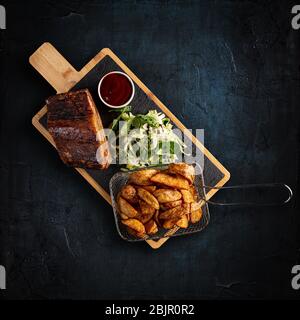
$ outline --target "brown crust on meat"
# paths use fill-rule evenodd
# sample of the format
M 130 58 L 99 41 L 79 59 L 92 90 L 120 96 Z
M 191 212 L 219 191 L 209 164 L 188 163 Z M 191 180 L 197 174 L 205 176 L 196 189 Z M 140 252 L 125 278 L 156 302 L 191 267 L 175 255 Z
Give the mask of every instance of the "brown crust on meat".
M 107 141 L 106 141 L 101 120 L 98 111 L 88 89 L 78 91 L 60 94 L 51 97 L 46 100 L 48 109 L 47 118 L 48 129 L 55 142 L 57 149 L 62 160 L 67 166 L 101 169 L 106 169 L 109 165 L 111 160 Z

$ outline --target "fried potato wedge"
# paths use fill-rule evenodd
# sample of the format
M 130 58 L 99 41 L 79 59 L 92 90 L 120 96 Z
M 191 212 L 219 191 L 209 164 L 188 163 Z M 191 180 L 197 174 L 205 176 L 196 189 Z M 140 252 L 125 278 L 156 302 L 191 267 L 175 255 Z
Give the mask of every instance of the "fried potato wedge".
M 146 233 L 150 235 L 155 234 L 158 232 L 158 227 L 155 221 L 153 220 L 151 220 L 145 224 Z
M 186 213 L 190 213 L 191 211 L 191 204 L 187 203 L 185 203 L 181 206 L 188 212 Z
M 163 228 L 168 229 L 172 229 L 176 224 L 178 220 L 178 217 L 177 219 L 173 219 L 165 220 L 163 224 Z
M 132 229 L 128 227 L 127 228 L 128 233 L 135 237 L 141 238 L 145 238 L 146 236 L 146 234 L 144 233 L 139 233 Z
M 198 192 L 195 186 L 193 184 L 189 189 L 189 190 L 193 197 L 195 203 L 197 201 L 199 197 Z
M 182 195 L 179 191 L 171 189 L 157 189 L 153 194 L 157 199 L 159 203 L 162 203 L 173 202 L 181 199 Z
M 199 201 L 191 203 L 191 211 L 197 211 L 195 210 L 201 209 L 201 208 L 205 202 L 202 200 Z
M 144 189 L 151 193 L 155 193 L 153 192 L 155 191 L 157 187 L 153 185 L 148 185 L 150 186 L 143 186 L 143 190 Z
M 161 226 L 161 222 L 159 218 L 160 211 L 158 210 L 156 210 L 156 213 L 154 215 L 154 219 L 157 225 L 157 226 Z
M 128 219 L 130 218 L 122 213 L 120 213 L 121 218 L 124 220 Z
M 158 173 L 158 170 L 152 169 L 143 169 L 145 170 L 140 170 L 130 174 L 129 178 L 129 182 L 140 186 L 149 186 L 154 184 L 150 181 L 150 179 L 151 177 Z
M 191 183 L 192 185 L 195 179 L 195 168 L 191 165 L 189 165 L 185 163 L 173 163 L 168 166 L 168 170 L 170 173 L 177 174 L 184 177 L 185 178 Z
M 189 221 L 187 215 L 184 215 L 181 219 L 176 222 L 176 225 L 181 228 L 185 228 L 184 229 L 188 228 L 188 223 Z
M 144 226 L 139 220 L 135 219 L 129 219 L 125 220 L 122 220 L 122 223 L 132 229 L 138 233 L 145 233 L 145 228 Z
M 189 223 L 190 221 L 190 213 L 186 214 L 186 216 Z
M 152 207 L 148 204 L 142 200 L 139 200 L 140 211 L 138 214 L 135 218 L 136 219 L 137 219 L 144 224 L 146 223 L 153 218 L 154 214 L 156 213 L 156 209 Z
M 134 218 L 137 219 L 144 224 L 145 224 L 149 221 L 151 220 L 154 215 L 150 215 L 152 214 L 148 215 L 139 215 Z
M 172 208 L 177 207 L 182 205 L 182 200 L 176 200 L 178 201 L 169 202 L 161 204 L 160 205 L 160 209 L 164 211 L 165 211 Z
M 156 209 L 152 206 L 149 205 L 149 204 L 142 200 L 139 200 L 139 205 L 141 214 L 143 215 L 147 215 L 151 214 L 153 215 L 156 211 Z
M 140 198 L 141 199 L 149 205 L 156 209 L 157 210 L 159 210 L 159 203 L 157 199 L 148 191 L 142 188 L 138 188 L 137 191 L 137 193 Z
M 122 196 L 118 197 L 118 205 L 120 212 L 130 218 L 132 218 L 138 215 L 138 211 L 128 202 L 123 198 L 121 197 Z
M 190 203 L 194 202 L 195 198 L 194 200 L 194 196 L 193 193 L 189 190 L 182 189 L 181 191 L 180 189 L 182 196 L 184 204 L 185 203 Z
M 164 220 L 175 219 L 177 218 L 177 220 L 181 218 L 183 215 L 187 214 L 187 213 L 186 209 L 180 206 L 173 208 L 163 212 L 159 215 L 159 218 Z
M 163 170 L 155 169 L 145 169 L 134 172 L 130 174 L 127 184 L 121 188 L 116 200 L 121 223 L 126 226 L 128 233 L 135 237 L 146 239 L 158 232 L 160 228 L 168 229 L 179 228 L 187 229 L 191 223 L 196 223 L 201 220 L 203 213 L 201 208 L 205 202 L 199 194 L 197 189 L 194 184 L 195 180 L 195 168 L 191 165 L 183 163 L 175 163 L 169 165 L 167 169 Z
M 182 177 L 178 176 L 177 177 L 169 175 L 169 174 L 162 173 L 158 173 L 153 176 L 150 179 L 152 182 L 160 184 L 174 188 L 179 189 L 189 189 L 189 181 L 186 179 Z
M 194 211 L 191 211 L 190 215 L 190 219 L 191 223 L 194 223 L 192 224 L 199 222 L 201 220 L 203 213 L 201 208 L 198 209 Z
M 137 203 L 138 201 L 137 193 L 135 188 L 131 185 L 127 185 L 123 186 L 120 192 L 121 197 L 122 197 L 130 203 L 133 204 Z

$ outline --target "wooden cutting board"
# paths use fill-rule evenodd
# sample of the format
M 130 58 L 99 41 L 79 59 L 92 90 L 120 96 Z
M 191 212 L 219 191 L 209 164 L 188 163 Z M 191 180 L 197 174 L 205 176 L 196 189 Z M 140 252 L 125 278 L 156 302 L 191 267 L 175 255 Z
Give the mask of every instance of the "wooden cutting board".
M 155 109 L 163 112 L 170 118 L 175 127 L 184 131 L 185 127 L 175 116 L 137 77 L 111 50 L 107 48 L 102 49 L 88 64 L 79 71 L 75 70 L 69 62 L 49 43 L 45 43 L 33 53 L 29 60 L 30 64 L 41 74 L 58 93 L 64 93 L 71 89 L 75 90 L 83 88 L 88 88 L 91 92 L 96 102 L 103 122 L 104 127 L 108 127 L 114 116 L 105 106 L 100 106 L 100 101 L 96 100 L 97 96 L 97 86 L 101 77 L 108 72 L 119 70 L 127 73 L 135 83 L 136 89 L 136 93 L 134 99 L 131 104 L 133 108 L 133 113 L 144 113 L 151 109 Z M 203 146 L 201 142 L 194 137 L 190 131 L 186 135 L 193 143 L 204 155 L 204 180 L 207 185 L 219 187 L 223 186 L 230 178 L 230 174 L 218 160 Z M 108 185 L 109 181 L 113 174 L 120 170 L 118 165 L 111 165 L 108 170 L 103 171 L 97 170 L 87 170 L 79 168 L 75 169 L 107 202 L 111 204 L 111 199 L 109 194 Z M 55 147 L 55 143 L 47 130 L 46 113 L 47 115 L 47 107 L 45 106 L 33 117 L 32 122 L 36 129 Z M 169 238 L 163 238 L 157 241 L 151 240 L 146 240 L 149 245 L 154 249 L 158 248 L 166 242 Z M 211 198 L 218 190 L 214 189 L 207 192 L 207 199 Z M 178 230 L 174 229 L 169 232 L 168 236 Z

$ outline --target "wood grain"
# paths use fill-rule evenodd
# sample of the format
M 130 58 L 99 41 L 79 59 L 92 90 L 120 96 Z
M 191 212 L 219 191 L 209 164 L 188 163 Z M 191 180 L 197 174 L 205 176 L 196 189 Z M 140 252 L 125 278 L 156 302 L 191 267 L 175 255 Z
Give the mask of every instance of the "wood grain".
M 102 49 L 90 62 L 79 71 L 75 70 L 69 62 L 49 43 L 44 43 L 29 59 L 30 64 L 45 78 L 58 93 L 69 91 L 73 87 L 97 65 L 105 56 L 109 56 L 125 72 L 129 75 L 132 79 L 147 95 L 174 123 L 180 130 L 185 130 L 185 127 L 174 115 L 141 81 L 110 49 L 106 48 Z M 220 187 L 224 185 L 230 178 L 230 173 L 225 168 L 203 145 L 199 140 L 188 131 L 186 134 L 193 142 L 218 169 L 222 172 L 224 176 L 215 186 Z M 39 132 L 55 147 L 55 143 L 46 128 L 41 124 L 40 120 L 47 112 L 47 107 L 45 106 L 32 118 L 32 123 Z M 82 175 L 87 182 L 111 205 L 111 199 L 109 194 L 90 176 L 86 170 L 80 168 L 76 168 L 77 172 Z M 151 240 L 145 240 L 153 249 L 157 249 L 163 245 L 169 238 L 165 237 L 157 241 Z M 213 189 L 207 193 L 208 200 L 219 190 Z M 168 237 L 176 232 L 179 228 L 174 228 L 167 233 Z
M 62 93 L 67 91 L 75 85 L 81 78 L 80 73 L 78 73 L 68 61 L 49 43 L 44 43 L 29 59 L 30 64 L 45 78 L 58 93 Z

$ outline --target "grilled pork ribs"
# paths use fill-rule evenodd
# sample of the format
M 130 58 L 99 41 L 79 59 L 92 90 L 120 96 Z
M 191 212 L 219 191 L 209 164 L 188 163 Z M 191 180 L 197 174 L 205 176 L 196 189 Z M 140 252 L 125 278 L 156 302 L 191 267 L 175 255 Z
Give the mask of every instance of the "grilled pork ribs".
M 106 169 L 110 163 L 110 155 L 107 141 L 104 134 L 101 120 L 99 114 L 92 97 L 88 89 L 82 90 L 55 95 L 47 99 L 48 115 L 47 122 L 49 131 L 54 140 L 61 159 L 66 165 L 74 167 L 79 167 L 97 169 Z

